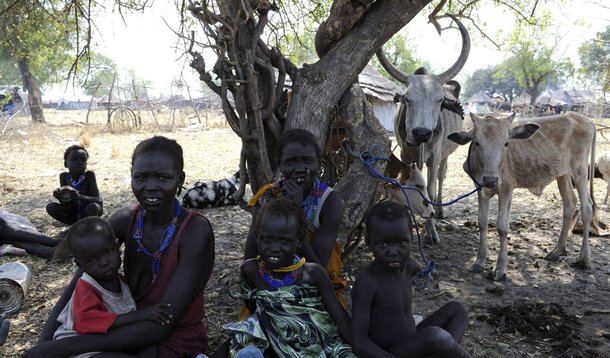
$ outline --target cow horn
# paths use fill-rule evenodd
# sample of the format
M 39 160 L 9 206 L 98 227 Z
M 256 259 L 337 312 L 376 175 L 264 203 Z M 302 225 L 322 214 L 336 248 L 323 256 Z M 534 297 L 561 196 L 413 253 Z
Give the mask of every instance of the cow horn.
M 376 54 L 379 61 L 383 68 L 394 78 L 398 81 L 406 85 L 408 81 L 409 76 L 404 73 L 392 64 L 387 58 L 381 47 Z
M 443 83 L 444 83 L 450 80 L 454 77 L 460 72 L 468 58 L 470 50 L 470 39 L 469 34 L 467 30 L 461 22 L 453 15 L 447 14 L 457 25 L 461 34 L 462 38 L 462 47 L 461 52 L 456 62 L 448 69 L 444 72 L 438 75 Z

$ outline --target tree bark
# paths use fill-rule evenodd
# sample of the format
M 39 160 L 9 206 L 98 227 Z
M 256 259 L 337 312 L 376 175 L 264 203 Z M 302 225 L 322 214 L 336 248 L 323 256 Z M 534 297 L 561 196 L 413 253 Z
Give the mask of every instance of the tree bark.
M 358 84 L 354 84 L 342 97 L 339 104 L 341 109 L 340 114 L 343 118 L 350 119 L 345 121 L 347 135 L 350 141 L 350 149 L 356 153 L 369 151 L 372 145 L 377 145 L 385 152 L 376 154 L 388 157 L 391 149 L 391 143 L 385 130 L 374 116 L 371 105 L 366 98 L 364 93 Z M 338 240 L 344 245 L 352 231 L 360 224 L 367 210 L 378 196 L 377 192 L 381 181 L 372 176 L 365 165 L 358 159 L 353 157 L 347 173 L 335 186 L 334 190 L 342 197 L 345 205 L 345 212 L 339 229 Z M 387 161 L 379 161 L 373 164 L 373 168 L 382 174 L 385 170 Z
M 328 18 L 320 27 L 316 36 L 316 46 L 320 60 L 314 64 L 298 69 L 277 50 L 262 42 L 261 35 L 267 22 L 267 14 L 275 5 L 270 7 L 260 2 L 255 7 L 251 1 L 230 0 L 217 2 L 217 7 L 192 2 L 189 8 L 194 17 L 199 20 L 208 36 L 214 43 L 211 47 L 219 57 L 212 70 L 220 81 L 220 85 L 214 82 L 200 53 L 188 49 L 193 58 L 191 66 L 199 72 L 200 78 L 221 97 L 225 115 L 233 130 L 242 140 L 241 173 L 247 168 L 252 193 L 270 180 L 272 172 L 277 168 L 276 152 L 277 142 L 283 130 L 294 128 L 306 129 L 316 136 L 320 148 L 325 148 L 331 113 L 339 106 L 346 125 L 352 151 L 357 152 L 368 149 L 371 144 L 379 144 L 389 154 L 389 140 L 387 134 L 374 117 L 370 106 L 356 82 L 357 77 L 378 49 L 428 4 L 431 0 L 361 0 L 357 1 L 335 0 Z M 353 157 L 352 162 L 346 175 L 334 187 L 346 204 L 346 211 L 338 239 L 344 243 L 351 231 L 360 224 L 365 212 L 376 197 L 378 181 L 371 176 L 365 166 Z M 287 111 L 284 106 L 284 79 L 287 74 L 293 82 Z M 381 172 L 386 166 L 384 161 L 373 164 Z M 229 91 L 234 101 L 229 101 Z
M 26 58 L 22 58 L 18 60 L 18 65 L 22 78 L 24 87 L 28 92 L 28 103 L 30 110 L 32 121 L 36 123 L 44 123 L 45 121 L 43 110 L 41 92 L 37 80 L 30 71 L 29 64 L 29 60 Z
M 378 49 L 403 27 L 431 1 L 420 0 L 406 2 L 402 0 L 378 0 L 372 4 L 366 12 L 344 37 L 337 41 L 327 53 L 316 63 L 310 66 L 304 65 L 293 85 L 292 101 L 287 114 L 287 128 L 303 128 L 312 132 L 319 139 L 318 143 L 322 149 L 326 141 L 326 134 L 330 119 L 330 112 L 350 85 L 356 81 L 359 74 Z

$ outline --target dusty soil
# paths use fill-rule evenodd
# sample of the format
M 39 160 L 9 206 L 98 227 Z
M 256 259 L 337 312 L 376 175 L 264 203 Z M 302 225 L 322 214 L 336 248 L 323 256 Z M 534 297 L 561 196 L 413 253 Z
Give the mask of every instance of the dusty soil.
M 514 197 L 509 245 L 508 280 L 494 283 L 490 274 L 498 251 L 497 232 L 490 230 L 490 258 L 485 274 L 473 274 L 467 270 L 474 261 L 478 246 L 476 197 L 472 196 L 446 209 L 447 218 L 439 223 L 440 246 L 424 248 L 426 258 L 436 261 L 436 272 L 426 288 L 419 289 L 414 296 L 414 312 L 425 315 L 453 299 L 466 303 L 470 311 L 470 324 L 462 344 L 476 357 L 607 357 L 610 349 L 610 238 L 591 237 L 592 270 L 576 270 L 569 265 L 577 259 L 581 238 L 574 234 L 568 240 L 568 254 L 556 263 L 545 262 L 544 257 L 553 247 L 561 226 L 561 201 L 556 187 L 551 184 L 539 198 L 523 190 L 517 190 Z M 106 129 L 104 113 L 93 114 L 88 128 L 84 126 L 85 112 L 47 111 L 48 124 L 32 126 L 27 119 L 11 120 L 0 140 L 0 206 L 29 218 L 41 232 L 56 238 L 64 228 L 47 216 L 44 208 L 57 184 L 57 174 L 63 170 L 62 154 L 65 148 L 75 142 L 85 142 L 91 156 L 89 167 L 96 172 L 105 207 L 105 216 L 134 201 L 129 188 L 130 154 L 137 142 L 154 134 L 160 134 L 177 139 L 185 150 L 187 183 L 199 180 L 215 180 L 231 176 L 238 164 L 240 141 L 217 116 L 206 117 L 207 127 L 198 130 L 197 118 L 188 115 L 172 122 L 168 113 L 159 113 L 161 127 L 148 118 L 142 130 Z M 219 326 L 236 319 L 240 303 L 230 298 L 229 291 L 237 289 L 239 266 L 250 218 L 248 214 L 235 206 L 203 210 L 213 225 L 216 239 L 216 266 L 207 287 L 206 318 L 213 347 L 224 339 Z M 75 267 L 69 260 L 53 263 L 34 257 L 0 256 L 0 264 L 17 259 L 28 265 L 32 273 L 32 283 L 23 307 L 10 318 L 12 326 L 8 340 L 0 350 L 0 356 L 17 357 L 35 343 L 46 317 L 69 280 Z M 445 199 L 449 200 L 472 190 L 473 186 L 461 168 L 466 151 L 461 147 L 450 160 Z M 346 276 L 351 283 L 361 267 L 371 259 L 366 247 L 360 245 L 346 260 Z M 606 183 L 596 179 L 596 196 L 599 202 L 605 194 Z M 598 153 L 610 147 L 605 139 L 598 135 Z M 490 217 L 494 223 L 497 210 L 493 206 Z M 603 221 L 610 222 L 610 217 L 603 212 Z M 421 262 L 418 248 L 414 247 L 414 253 Z M 0 121 L 0 131 L 6 124 Z

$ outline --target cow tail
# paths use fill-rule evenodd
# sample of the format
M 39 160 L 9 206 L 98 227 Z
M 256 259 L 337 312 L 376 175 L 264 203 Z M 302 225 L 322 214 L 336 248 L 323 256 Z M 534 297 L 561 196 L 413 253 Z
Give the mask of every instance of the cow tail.
M 592 119 L 591 122 L 593 126 L 593 136 L 591 152 L 590 163 L 589 170 L 590 170 L 589 174 L 590 182 L 590 194 L 592 202 L 593 210 L 595 210 L 596 206 L 595 198 L 594 193 L 594 181 L 595 167 L 595 163 L 596 157 L 595 159 L 596 137 L 596 128 L 595 124 Z

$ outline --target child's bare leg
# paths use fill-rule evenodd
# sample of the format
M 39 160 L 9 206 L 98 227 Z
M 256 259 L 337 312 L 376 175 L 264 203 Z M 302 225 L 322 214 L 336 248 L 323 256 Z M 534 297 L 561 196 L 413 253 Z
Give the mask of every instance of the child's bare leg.
M 76 212 L 72 212 L 72 207 L 67 207 L 57 203 L 50 203 L 46 206 L 46 210 L 49 215 L 58 221 L 70 225 L 77 221 L 77 217 Z
M 103 210 L 101 206 L 99 204 L 95 203 L 90 203 L 85 206 L 84 211 L 84 216 L 86 217 L 91 216 L 95 216 L 99 217 L 103 214 Z
M 472 357 L 451 335 L 449 332 L 439 327 L 431 326 L 418 331 L 416 334 L 388 349 L 388 352 L 399 357 L 407 357 L 412 358 L 434 356 L 444 358 L 468 358 Z
M 2 231 L 2 237 L 4 242 L 13 244 L 16 242 L 21 242 L 28 243 L 39 244 L 52 247 L 58 245 L 61 240 L 56 240 L 42 234 L 32 232 L 24 230 L 16 230 L 11 228 L 7 228 Z
M 417 333 L 406 340 L 390 348 L 388 351 L 400 357 L 424 357 L 432 355 L 442 357 L 472 357 L 459 343 L 463 336 L 468 323 L 468 313 L 464 305 L 455 301 L 448 303 L 430 315 L 419 324 L 417 326 Z
M 461 340 L 468 325 L 468 313 L 466 307 L 458 301 L 451 301 L 436 311 L 426 318 L 419 324 L 416 326 L 418 331 L 428 327 L 436 326 L 442 328 L 451 334 L 452 337 L 459 343 Z
M 54 247 L 42 245 L 42 244 L 22 242 L 16 241 L 11 242 L 6 242 L 11 244 L 16 247 L 26 250 L 27 253 L 31 255 L 35 255 L 43 258 L 50 259 L 54 251 Z

